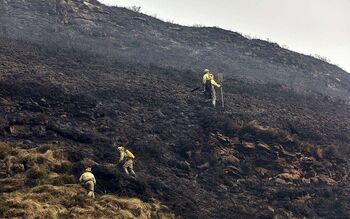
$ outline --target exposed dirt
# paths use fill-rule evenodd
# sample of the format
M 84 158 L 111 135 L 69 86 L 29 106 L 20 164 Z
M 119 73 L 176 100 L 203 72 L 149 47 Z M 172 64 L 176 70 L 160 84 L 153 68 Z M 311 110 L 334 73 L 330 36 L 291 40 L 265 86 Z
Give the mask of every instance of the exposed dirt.
M 74 183 L 86 165 L 91 165 L 98 181 L 97 193 L 139 198 L 146 202 L 151 202 L 157 199 L 168 206 L 175 214 L 185 218 L 316 218 L 349 217 L 348 140 L 350 107 L 341 100 L 311 92 L 304 95 L 298 94 L 283 86 L 227 77 L 224 84 L 226 109 L 212 109 L 199 92 L 190 92 L 200 81 L 201 73 L 125 62 L 118 60 L 105 62 L 99 57 L 77 51 L 59 50 L 2 38 L 0 42 L 0 113 L 1 117 L 0 140 L 14 149 L 1 148 L 2 180 L 10 185 L 24 174 L 28 178 L 33 171 L 31 165 L 11 154 L 11 150 L 39 151 L 48 152 L 43 146 L 49 145 L 50 150 L 61 151 L 70 163 L 69 167 L 55 171 L 59 175 L 69 175 L 62 183 Z M 118 151 L 111 144 L 116 140 L 127 145 L 136 155 L 137 180 L 125 176 L 116 165 Z M 21 189 L 1 187 L 2 196 L 11 197 L 29 190 L 31 186 L 54 185 L 53 181 L 34 178 L 34 182 L 21 184 Z M 0 215 L 4 216 L 8 209 L 3 209 Z

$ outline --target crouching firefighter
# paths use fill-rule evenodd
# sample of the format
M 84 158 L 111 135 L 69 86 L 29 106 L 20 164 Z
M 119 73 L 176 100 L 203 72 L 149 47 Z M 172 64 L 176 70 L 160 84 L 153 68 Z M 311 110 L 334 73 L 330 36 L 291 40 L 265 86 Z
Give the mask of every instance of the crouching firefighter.
M 134 161 L 133 161 L 135 157 L 134 154 L 124 147 L 123 146 L 119 146 L 118 148 L 119 154 L 119 163 L 122 164 L 123 164 L 123 168 L 126 174 L 130 175 L 130 172 L 133 177 L 136 177 L 136 175 L 133 169 Z
M 91 171 L 91 168 L 89 167 L 85 169 L 84 173 L 80 176 L 79 181 L 83 186 L 84 188 L 88 190 L 88 196 L 94 198 L 95 198 L 94 189 L 94 188 L 96 184 L 96 180 L 94 176 Z
M 212 103 L 215 108 L 216 104 L 216 92 L 215 87 L 216 87 L 220 88 L 221 86 L 219 83 L 218 85 L 214 79 L 214 75 L 207 69 L 205 69 L 204 71 L 203 80 L 202 78 L 203 90 L 204 94 L 207 99 L 211 99 Z

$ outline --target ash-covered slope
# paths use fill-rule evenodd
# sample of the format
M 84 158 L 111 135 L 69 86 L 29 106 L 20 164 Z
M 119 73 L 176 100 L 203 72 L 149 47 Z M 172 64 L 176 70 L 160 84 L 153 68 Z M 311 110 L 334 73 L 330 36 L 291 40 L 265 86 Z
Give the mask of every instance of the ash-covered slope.
M 130 216 L 151 215 L 147 209 L 159 216 L 172 217 L 171 211 L 183 218 L 319 218 L 349 217 L 349 199 L 348 160 L 350 107 L 339 100 L 318 94 L 301 95 L 282 86 L 253 83 L 228 76 L 225 86 L 227 108 L 225 112 L 210 108 L 199 93 L 191 93 L 193 82 L 201 77 L 195 72 L 138 64 L 117 60 L 107 62 L 86 51 L 58 49 L 54 46 L 42 46 L 1 38 L 0 43 L 0 100 L 1 180 L 1 201 L 0 216 L 30 213 L 35 205 L 40 210 L 44 206 L 29 203 L 47 203 L 50 215 L 61 210 L 61 216 L 75 216 L 77 211 L 88 217 L 118 218 L 113 210 L 118 209 Z M 98 200 L 83 202 L 78 194 L 80 188 L 61 187 L 74 182 L 86 165 L 91 165 L 98 180 Z M 116 137 L 136 154 L 137 181 L 126 177 L 116 165 L 117 153 L 112 144 Z M 114 196 L 102 196 L 106 194 L 133 198 L 137 197 L 150 204 L 134 203 L 146 207 L 134 209 L 135 205 L 128 205 L 132 199 L 119 199 Z M 61 193 L 57 190 L 65 191 L 79 201 L 67 202 L 66 195 L 57 200 L 51 197 Z M 168 206 L 170 210 L 157 203 L 155 199 Z M 25 159 L 24 153 L 31 155 Z
M 61 48 L 81 49 L 103 55 L 112 59 L 129 60 L 136 62 L 188 69 L 201 70 L 208 68 L 216 72 L 222 72 L 228 75 L 247 77 L 257 80 L 281 84 L 300 92 L 317 92 L 349 100 L 349 91 L 350 77 L 346 72 L 339 68 L 311 57 L 299 54 L 282 48 L 275 44 L 260 40 L 249 40 L 237 33 L 216 28 L 192 28 L 164 22 L 154 18 L 122 8 L 105 6 L 94 0 L 54 0 L 42 1 L 20 0 L 0 0 L 0 27 L 1 35 L 48 45 L 54 44 Z

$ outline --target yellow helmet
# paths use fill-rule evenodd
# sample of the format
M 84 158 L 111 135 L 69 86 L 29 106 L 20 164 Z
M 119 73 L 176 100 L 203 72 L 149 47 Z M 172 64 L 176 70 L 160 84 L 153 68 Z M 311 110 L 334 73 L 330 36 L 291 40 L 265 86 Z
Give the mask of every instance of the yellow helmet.
M 205 69 L 203 73 L 206 74 L 204 73 L 209 73 L 210 72 L 209 69 Z
M 91 172 L 92 171 L 90 167 L 89 167 L 85 169 L 85 172 Z

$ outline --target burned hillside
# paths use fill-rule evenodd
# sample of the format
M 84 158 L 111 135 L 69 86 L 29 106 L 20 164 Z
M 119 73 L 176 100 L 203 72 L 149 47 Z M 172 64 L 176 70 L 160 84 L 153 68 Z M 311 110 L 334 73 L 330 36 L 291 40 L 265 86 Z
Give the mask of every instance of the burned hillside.
M 105 6 L 94 0 L 52 0 L 42 1 L 20 0 L 0 0 L 0 218 L 28 218 L 349 218 L 349 134 L 350 128 L 349 75 L 340 68 L 317 59 L 284 49 L 273 43 L 255 39 L 248 39 L 237 33 L 213 27 L 186 27 L 161 21 L 155 18 L 123 8 Z M 219 105 L 214 109 L 203 97 L 200 87 L 203 68 L 209 68 L 215 73 L 224 73 L 225 110 Z M 136 179 L 126 175 L 118 163 L 118 152 L 115 144 L 125 144 L 136 156 Z M 96 199 L 87 198 L 86 192 L 78 183 L 79 176 L 86 167 L 91 167 L 96 177 Z
M 115 59 L 142 63 L 147 65 L 152 63 L 158 66 L 168 66 L 180 69 L 192 69 L 198 71 L 208 68 L 227 75 L 245 77 L 269 83 L 279 84 L 295 90 L 301 93 L 310 91 L 344 99 L 349 101 L 349 91 L 350 77 L 346 72 L 338 67 L 306 55 L 300 54 L 281 47 L 277 44 L 257 39 L 247 39 L 238 33 L 221 29 L 216 27 L 188 27 L 165 22 L 155 18 L 123 8 L 115 7 L 108 7 L 95 0 L 51 0 L 43 1 L 21 0 L 0 0 L 0 32 L 2 36 L 23 40 L 49 46 L 56 45 L 60 47 L 94 53 L 103 56 L 107 59 Z
M 48 208 L 40 217 L 93 217 L 118 218 L 123 212 L 127 217 L 164 218 L 174 217 L 191 218 L 230 218 L 234 217 L 253 218 L 312 218 L 349 217 L 348 146 L 349 116 L 350 108 L 343 100 L 315 93 L 301 94 L 278 84 L 271 84 L 230 76 L 225 77 L 225 91 L 226 109 L 214 109 L 204 101 L 201 92 L 190 92 L 194 87 L 200 84 L 201 72 L 129 62 L 122 60 L 107 60 L 100 56 L 77 50 L 62 49 L 5 38 L 0 39 L 1 154 L 1 217 L 34 217 L 31 212 L 40 212 Z M 117 151 L 113 144 L 116 139 L 130 148 L 136 155 L 137 180 L 127 177 L 116 164 Z M 92 166 L 97 182 L 97 201 L 86 199 L 80 187 L 75 185 L 78 177 L 85 166 Z

